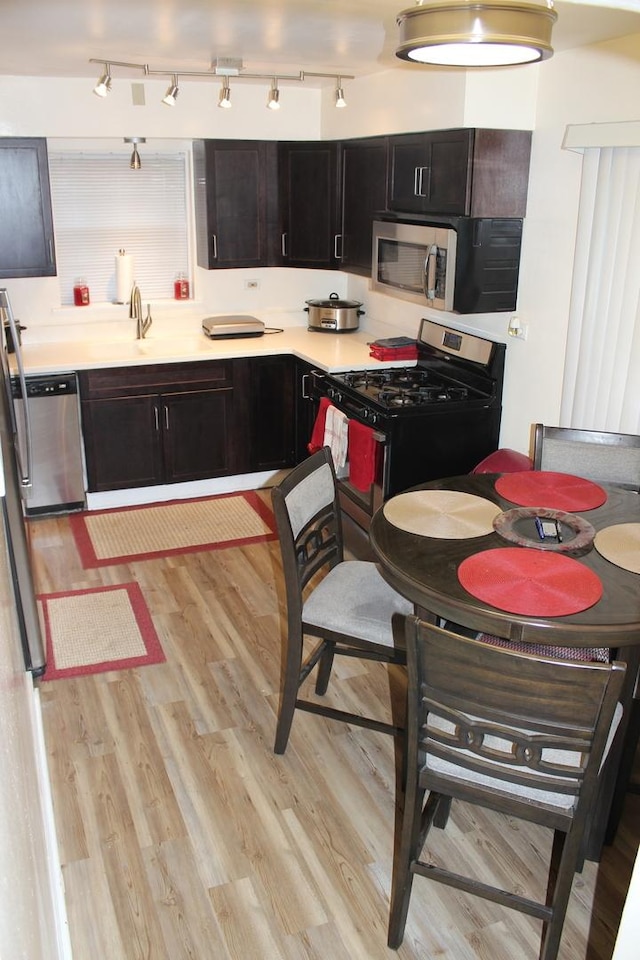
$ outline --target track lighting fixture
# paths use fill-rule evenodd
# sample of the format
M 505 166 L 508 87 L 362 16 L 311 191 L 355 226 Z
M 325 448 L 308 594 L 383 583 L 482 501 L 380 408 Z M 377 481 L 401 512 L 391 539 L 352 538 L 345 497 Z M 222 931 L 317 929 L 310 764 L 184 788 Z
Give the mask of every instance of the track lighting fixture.
M 223 79 L 223 83 L 221 88 L 218 105 L 221 108 L 230 109 L 232 105 L 231 100 L 231 95 L 229 81 L 228 77 L 226 75 Z
M 540 61 L 552 56 L 551 31 L 557 17 L 550 0 L 435 0 L 425 0 L 414 7 L 401 11 L 396 18 L 400 41 L 396 54 L 399 58 L 415 62 L 451 66 L 475 67 L 511 65 Z
M 331 79 L 336 82 L 335 95 L 335 107 L 342 108 L 347 105 L 341 81 L 354 79 L 353 75 L 342 75 L 301 71 L 297 74 L 275 76 L 271 74 L 256 74 L 242 71 L 242 60 L 238 58 L 216 58 L 210 71 L 180 70 L 176 72 L 172 70 L 152 69 L 145 63 L 129 63 L 111 60 L 92 58 L 88 62 L 103 64 L 104 72 L 94 89 L 95 94 L 105 97 L 111 87 L 111 69 L 115 66 L 141 71 L 147 76 L 160 76 L 171 77 L 171 82 L 161 102 L 169 106 L 174 106 L 179 92 L 178 77 L 191 77 L 205 80 L 222 79 L 218 106 L 227 109 L 231 107 L 230 77 L 234 76 L 234 80 L 270 80 L 271 84 L 267 104 L 268 109 L 279 110 L 279 82 L 303 82 L 312 77 Z M 139 156 L 135 168 L 139 169 Z M 144 142 L 141 138 L 136 142 Z M 499 0 L 492 0 L 495 4 Z
M 137 146 L 140 143 L 146 143 L 146 137 L 124 137 L 124 143 L 133 143 L 133 151 L 130 160 L 130 165 L 131 169 L 137 170 L 141 168 L 141 161 Z
M 169 106 L 175 106 L 176 100 L 179 93 L 178 80 L 177 75 L 172 75 L 172 81 L 165 95 L 162 99 L 162 103 L 163 103 Z
M 110 67 L 109 63 L 104 63 L 104 72 L 99 78 L 93 90 L 94 94 L 100 97 L 106 97 L 111 88 L 111 84 Z
M 280 109 L 279 96 L 278 79 L 274 77 L 271 87 L 267 102 L 267 107 L 271 110 L 276 110 Z

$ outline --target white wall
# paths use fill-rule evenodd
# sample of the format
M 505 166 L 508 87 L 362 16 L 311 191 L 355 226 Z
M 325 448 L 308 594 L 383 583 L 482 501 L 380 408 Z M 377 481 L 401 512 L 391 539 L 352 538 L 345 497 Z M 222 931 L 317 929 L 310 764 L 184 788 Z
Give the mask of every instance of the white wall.
M 344 83 L 348 109 L 334 110 L 332 86 L 321 92 L 302 85 L 283 88 L 280 112 L 265 109 L 268 84 L 232 83 L 233 109 L 217 110 L 217 83 L 182 83 L 178 104 L 172 110 L 159 103 L 167 83 L 145 79 L 146 107 L 132 105 L 131 82 L 114 79 L 113 92 L 103 101 L 91 94 L 92 84 L 81 80 L 42 81 L 36 78 L 0 78 L 0 134 L 101 138 L 133 135 L 161 138 L 225 137 L 279 139 L 335 138 L 469 125 L 534 128 L 527 217 L 525 223 L 518 312 L 529 331 L 526 342 L 507 338 L 508 315 L 496 314 L 445 320 L 508 342 L 502 444 L 527 452 L 531 424 L 537 421 L 558 422 L 581 167 L 581 155 L 560 149 L 565 127 L 573 123 L 637 120 L 637 92 L 640 87 L 640 34 L 603 44 L 561 53 L 540 65 L 469 73 L 408 66 Z M 368 316 L 384 319 L 411 335 L 423 314 L 443 321 L 443 315 L 369 292 L 366 279 L 328 272 L 282 270 L 218 271 L 195 270 L 196 293 L 208 312 L 300 309 L 305 298 L 325 296 L 332 290 L 364 301 Z M 56 278 L 9 281 L 10 293 L 24 319 L 36 323 L 59 306 Z M 246 291 L 244 280 L 258 276 L 259 290 Z

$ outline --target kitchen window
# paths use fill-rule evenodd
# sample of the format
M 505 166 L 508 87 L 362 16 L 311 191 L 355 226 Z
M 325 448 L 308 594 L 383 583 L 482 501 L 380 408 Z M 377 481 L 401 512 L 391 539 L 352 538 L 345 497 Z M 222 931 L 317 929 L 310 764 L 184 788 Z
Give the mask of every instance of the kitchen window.
M 189 276 L 187 161 L 186 154 L 144 154 L 140 170 L 132 170 L 123 154 L 97 154 L 62 152 L 50 152 L 49 158 L 58 276 L 62 306 L 73 304 L 73 285 L 80 277 L 87 282 L 92 303 L 116 302 L 115 258 L 123 248 L 133 259 L 133 275 L 146 301 L 173 298 L 175 277 L 179 272 Z

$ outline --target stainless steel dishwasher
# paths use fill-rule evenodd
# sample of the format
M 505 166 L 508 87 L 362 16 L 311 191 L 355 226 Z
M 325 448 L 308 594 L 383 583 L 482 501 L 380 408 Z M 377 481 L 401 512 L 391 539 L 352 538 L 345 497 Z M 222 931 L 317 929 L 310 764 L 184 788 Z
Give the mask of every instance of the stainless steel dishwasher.
M 32 515 L 65 512 L 81 509 L 85 506 L 85 493 L 83 447 L 81 435 L 77 378 L 75 373 L 26 376 L 26 390 L 30 416 L 33 460 L 32 483 L 25 496 L 25 514 Z M 24 400 L 18 377 L 11 377 L 19 445 L 25 435 Z

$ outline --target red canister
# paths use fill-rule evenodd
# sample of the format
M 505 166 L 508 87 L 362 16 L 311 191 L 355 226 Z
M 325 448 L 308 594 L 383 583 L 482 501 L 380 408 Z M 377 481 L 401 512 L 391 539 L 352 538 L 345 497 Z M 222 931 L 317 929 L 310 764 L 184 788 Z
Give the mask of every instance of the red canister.
M 89 305 L 90 301 L 89 288 L 84 280 L 80 279 L 75 282 L 73 290 L 74 296 L 74 304 L 77 306 Z
M 174 282 L 174 298 L 177 300 L 184 300 L 189 299 L 189 281 L 184 274 L 178 274 Z

